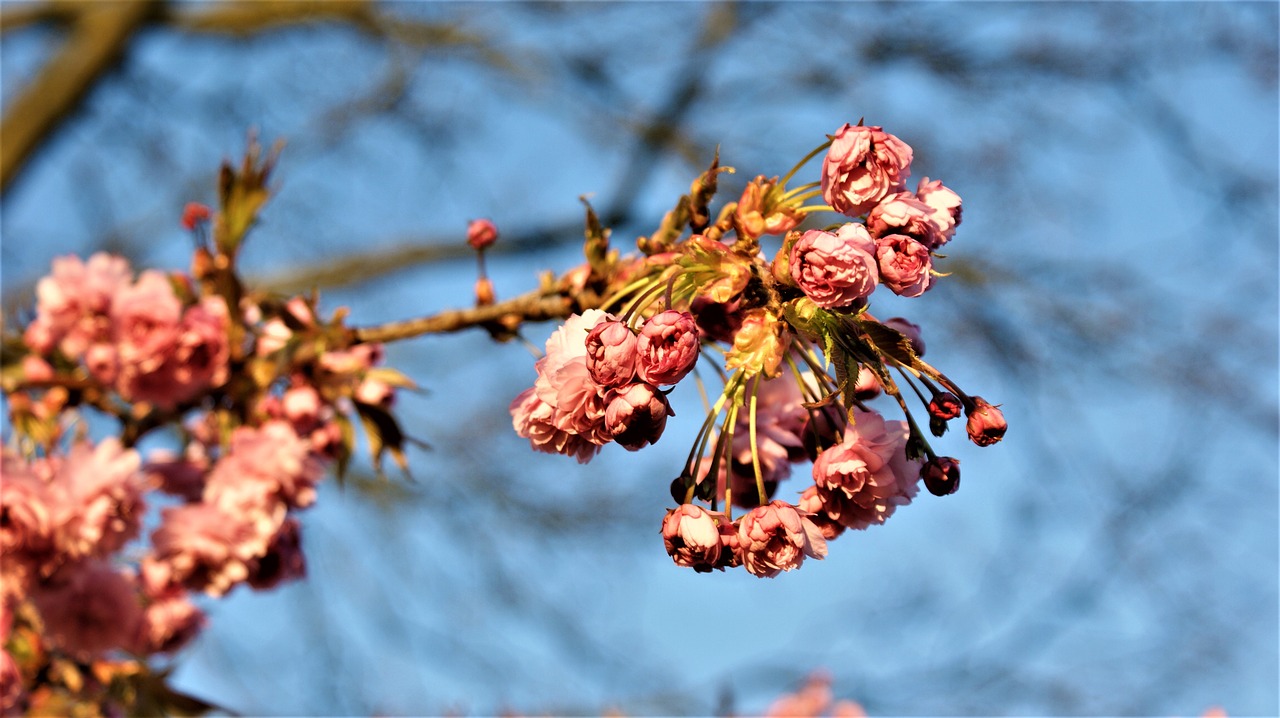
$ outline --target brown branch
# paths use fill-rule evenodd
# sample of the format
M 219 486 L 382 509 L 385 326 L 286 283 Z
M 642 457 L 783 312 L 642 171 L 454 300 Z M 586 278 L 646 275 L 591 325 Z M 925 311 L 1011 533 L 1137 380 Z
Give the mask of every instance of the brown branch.
M 27 3 L 0 3 L 0 34 L 7 33 L 30 25 L 49 22 L 63 23 L 75 19 L 76 11 L 74 7 L 65 2 L 29 2 Z
M 82 5 L 60 50 L 41 70 L 13 102 L 0 125 L 0 192 L 5 192 L 32 153 L 76 108 L 96 82 L 113 66 L 126 50 L 129 40 L 155 6 L 154 0 L 119 0 L 115 2 L 89 3 Z
M 573 312 L 574 302 L 570 298 L 557 294 L 549 294 L 544 290 L 537 290 L 493 305 L 464 309 L 445 310 L 435 315 L 385 324 L 377 327 L 355 328 L 351 330 L 352 340 L 357 343 L 398 341 L 427 334 L 451 333 L 489 325 L 502 324 L 506 330 L 513 330 L 519 323 L 566 318 Z

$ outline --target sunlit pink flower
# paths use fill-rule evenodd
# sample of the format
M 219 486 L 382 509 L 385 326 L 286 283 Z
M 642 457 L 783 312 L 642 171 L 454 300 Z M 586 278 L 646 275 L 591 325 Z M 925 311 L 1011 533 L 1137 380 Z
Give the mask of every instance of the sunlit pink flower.
M 519 436 L 529 439 L 533 449 L 546 453 L 553 453 L 576 457 L 579 463 L 587 463 L 599 452 L 601 445 L 593 442 L 584 437 L 558 429 L 552 420 L 555 413 L 554 407 L 542 401 L 537 394 L 535 387 L 530 387 L 517 396 L 511 403 L 510 408 L 514 429 Z
M 586 340 L 587 365 L 593 378 L 600 384 L 608 387 L 621 388 L 631 383 L 635 375 L 637 359 L 637 336 L 625 323 L 611 319 L 597 324 L 588 334 Z
M 82 660 L 90 660 L 110 650 L 131 647 L 139 627 L 142 615 L 137 593 L 130 579 L 119 573 L 104 561 L 89 560 L 66 565 L 39 586 L 32 595 L 44 625 L 45 633 L 56 645 Z
M 207 503 L 196 503 L 161 510 L 161 526 L 152 535 L 154 556 L 143 559 L 142 571 L 147 585 L 177 585 L 219 596 L 249 576 L 248 565 L 264 548 L 252 525 Z
M 801 290 L 819 306 L 828 309 L 846 307 L 870 295 L 879 281 L 876 246 L 863 225 L 848 222 L 833 233 L 817 230 L 807 230 L 793 246 L 789 257 L 791 275 Z
M 826 542 L 816 525 L 797 511 L 795 507 L 785 502 L 776 500 L 765 506 L 756 507 L 741 518 L 738 531 L 744 566 L 750 573 L 759 577 L 774 577 L 779 573 L 800 567 L 806 556 L 819 559 L 825 558 L 827 551 Z
M 204 613 L 192 603 L 187 593 L 179 588 L 172 588 L 160 597 L 152 599 L 144 610 L 135 645 L 135 651 L 145 655 L 176 652 L 190 642 L 203 628 L 206 622 Z
M 381 361 L 383 353 L 382 344 L 358 344 L 342 350 L 329 350 L 320 355 L 318 362 L 321 369 L 332 376 L 327 378 L 334 380 L 347 380 L 363 373 Z
M 883 325 L 899 332 L 906 336 L 910 342 L 912 349 L 917 356 L 924 356 L 925 352 L 926 346 L 922 338 L 922 331 L 920 326 L 902 317 L 893 317 L 882 322 Z
M 932 280 L 931 267 L 931 256 L 926 246 L 908 236 L 898 234 L 884 235 L 876 240 L 877 246 L 876 255 L 878 263 L 881 283 L 896 294 L 906 297 L 918 297 L 929 288 Z
M 700 347 L 699 335 L 695 319 L 687 312 L 668 310 L 652 316 L 641 328 L 637 344 L 637 372 L 642 380 L 655 385 L 675 385 L 695 367 Z
M 933 219 L 940 229 L 941 235 L 941 241 L 931 248 L 935 249 L 953 238 L 956 227 L 960 224 L 962 217 L 962 205 L 961 198 L 952 190 L 944 186 L 940 180 L 930 181 L 927 176 L 920 180 L 915 195 L 923 202 L 930 207 L 933 212 Z
M 182 306 L 167 275 L 155 270 L 146 270 L 140 274 L 136 283 L 117 292 L 111 306 L 113 338 L 121 364 L 136 373 L 147 374 L 157 370 L 172 350 L 182 317 Z
M 797 509 L 816 525 L 826 540 L 830 541 L 841 535 L 845 530 L 844 526 L 827 514 L 818 487 L 814 485 L 810 485 L 805 489 L 797 503 Z
M 263 324 L 255 345 L 255 355 L 260 356 L 266 356 L 282 349 L 286 346 L 293 334 L 285 322 L 278 318 L 272 318 Z
M 305 557 L 302 551 L 299 522 L 293 518 L 288 518 L 282 524 L 277 532 L 271 537 L 265 553 L 250 562 L 248 582 L 254 588 L 260 590 L 270 589 L 283 582 L 304 577 L 306 573 Z
M 661 531 L 667 552 L 678 566 L 694 568 L 696 572 L 706 573 L 719 566 L 722 546 L 718 516 L 692 504 L 684 504 L 667 512 Z
M 877 412 L 855 410 L 855 422 L 848 425 L 842 442 L 823 451 L 814 462 L 813 475 L 827 514 L 848 528 L 863 529 L 873 524 L 883 523 L 899 506 L 909 503 L 918 491 L 920 462 L 906 459 L 905 447 L 909 432 L 906 422 L 884 420 Z
M 802 687 L 794 693 L 784 695 L 775 700 L 765 712 L 765 718 L 818 718 L 824 716 L 832 701 L 831 680 L 825 673 L 816 672 L 810 676 Z
M 52 515 L 56 540 L 59 550 L 68 557 L 105 556 L 116 551 L 138 534 L 145 507 L 142 497 L 145 488 L 143 478 L 139 471 L 141 461 L 136 451 L 123 448 L 118 439 L 108 438 L 95 447 L 86 442 L 78 442 L 65 456 L 50 465 L 57 466 L 47 488 L 54 500 Z
M 26 343 L 38 352 L 47 354 L 56 344 L 68 357 L 79 358 L 92 342 L 105 338 L 110 332 L 110 322 L 107 317 L 114 296 L 129 284 L 131 272 L 126 259 L 96 252 L 86 263 L 76 256 L 66 256 L 53 259 L 51 273 L 37 283 L 37 316 L 24 335 Z
M 822 187 L 824 200 L 836 211 L 855 218 L 871 209 L 887 195 L 902 189 L 909 174 L 913 152 L 909 146 L 893 135 L 883 132 L 881 127 L 853 126 L 846 124 L 834 135 L 822 168 Z
M 610 390 L 606 398 L 605 426 L 614 441 L 628 450 L 635 451 L 658 441 L 665 428 L 667 416 L 674 414 L 665 396 L 654 386 L 641 382 L 636 382 L 624 387 Z
M 944 241 L 941 228 L 935 220 L 934 210 L 910 192 L 900 192 L 886 198 L 873 209 L 868 216 L 867 227 L 870 234 L 877 239 L 892 235 L 904 235 L 916 240 L 929 249 L 933 249 L 941 245 Z
M 33 567 L 44 562 L 54 552 L 54 533 L 53 500 L 45 482 L 33 471 L 31 466 L 6 449 L 3 454 L 3 479 L 0 483 L 0 552 L 5 558 L 3 568 L 6 573 L 21 568 L 17 563 L 21 562 Z
M 991 405 L 981 397 L 975 396 L 971 398 L 975 404 L 968 410 L 967 432 L 971 441 L 977 445 L 985 447 L 999 442 L 1007 431 L 1008 425 L 998 405 Z
M 478 251 L 483 250 L 495 243 L 498 238 L 498 231 L 495 224 L 487 219 L 475 219 L 468 224 L 467 243 L 474 249 Z
M 324 474 L 324 463 L 313 453 L 310 441 L 299 436 L 288 422 L 272 420 L 257 428 L 242 426 L 233 431 L 228 451 L 217 463 L 208 477 L 204 499 L 225 509 L 252 512 L 261 509 L 273 514 L 272 500 L 276 500 L 289 507 L 306 507 L 315 501 L 315 486 Z M 266 506 L 255 506 L 258 496 L 269 500 Z M 249 487 L 249 483 L 262 488 Z
M 227 337 L 229 318 L 225 302 L 219 297 L 206 297 L 194 306 L 188 308 L 184 314 L 173 353 L 169 360 L 173 368 L 176 398 L 175 403 L 181 403 L 210 388 L 219 386 L 227 380 L 230 350 Z

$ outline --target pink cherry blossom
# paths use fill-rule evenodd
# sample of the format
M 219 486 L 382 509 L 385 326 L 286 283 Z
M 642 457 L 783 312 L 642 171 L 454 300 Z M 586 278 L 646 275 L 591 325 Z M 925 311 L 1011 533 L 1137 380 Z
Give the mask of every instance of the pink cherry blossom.
M 701 295 L 694 298 L 691 304 L 691 311 L 695 316 L 698 328 L 702 335 L 710 340 L 732 344 L 735 336 L 742 325 L 744 319 L 739 298 L 726 303 L 717 303 Z
M 315 500 L 315 486 L 324 475 L 325 465 L 312 450 L 310 441 L 299 436 L 290 424 L 284 421 L 271 420 L 258 427 L 239 426 L 232 434 L 228 451 L 217 463 L 208 477 L 204 499 L 227 510 L 245 511 L 252 514 L 262 511 L 275 514 L 273 503 L 277 501 L 285 506 L 297 508 L 310 505 Z
M 593 378 L 601 385 L 617 388 L 623 387 L 631 383 L 635 375 L 637 359 L 637 336 L 625 323 L 611 319 L 596 325 L 588 334 L 586 340 L 587 364 Z
M 872 208 L 886 196 L 903 188 L 910 169 L 913 152 L 909 146 L 893 135 L 882 131 L 881 127 L 853 126 L 846 124 L 834 135 L 822 168 L 822 188 L 824 200 L 836 211 L 851 217 L 860 216 Z
M 817 526 L 826 540 L 830 541 L 840 536 L 846 530 L 844 526 L 827 514 L 817 485 L 810 485 L 802 493 L 797 503 L 797 509 Z
M 887 198 L 877 205 L 868 215 L 867 226 L 869 232 L 875 239 L 891 235 L 906 235 L 918 241 L 930 250 L 937 248 L 945 241 L 941 228 L 935 220 L 935 211 L 910 192 L 900 192 Z
M 847 223 L 833 233 L 817 230 L 807 230 L 793 246 L 789 257 L 791 276 L 801 290 L 819 306 L 827 309 L 847 307 L 871 294 L 879 281 L 879 274 L 875 244 L 863 224 Z
M 247 579 L 249 575 L 248 565 L 264 548 L 252 525 L 206 502 L 162 509 L 160 527 L 152 534 L 153 556 L 144 558 L 142 568 L 144 579 L 149 586 L 180 585 L 216 596 L 222 595 L 235 585 Z
M 916 297 L 922 295 L 929 287 L 932 281 L 931 266 L 931 256 L 927 247 L 911 237 L 898 234 L 890 234 L 876 239 L 877 248 L 876 253 L 881 283 L 896 294 L 906 297 Z
M 144 610 L 135 644 L 135 651 L 142 654 L 171 653 L 178 651 L 198 635 L 206 623 L 205 614 L 192 603 L 188 595 L 184 590 L 174 587 L 159 597 L 151 600 Z
M 167 275 L 154 269 L 141 272 L 136 283 L 117 292 L 111 305 L 111 315 L 113 338 L 119 361 L 131 371 L 141 374 L 154 373 L 165 360 L 175 342 L 182 316 L 182 306 Z
M 705 573 L 719 567 L 722 549 L 720 522 L 724 518 L 691 504 L 684 504 L 667 512 L 661 531 L 667 552 L 678 566 L 694 568 L 698 572 Z
M 962 412 L 963 406 L 959 398 L 949 392 L 939 392 L 933 396 L 928 407 L 928 413 L 933 417 L 945 421 L 958 417 Z
M 64 256 L 53 260 L 51 273 L 37 283 L 37 317 L 28 328 L 24 337 L 27 344 L 38 352 L 48 354 L 56 344 L 67 357 L 80 358 L 90 345 L 110 334 L 110 322 L 107 317 L 114 296 L 129 284 L 131 271 L 125 259 L 102 253 L 95 253 L 86 264 L 77 256 Z
M 31 569 L 46 562 L 54 551 L 54 518 L 52 514 L 54 501 L 45 482 L 37 475 L 31 466 L 6 449 L 3 454 L 3 479 L 0 483 L 0 552 L 6 557 L 1 567 L 6 574 L 21 570 L 24 575 Z
M 608 389 L 596 382 L 587 366 L 586 339 L 591 329 L 607 318 L 601 310 L 588 310 L 581 315 L 573 315 L 547 339 L 545 356 L 535 363 L 537 375 L 533 388 L 517 397 L 510 405 L 514 427 L 519 435 L 529 439 L 535 450 L 574 456 L 582 463 L 586 463 L 612 438 L 605 425 L 606 395 Z
M 854 409 L 855 422 L 846 427 L 844 441 L 825 450 L 814 460 L 813 475 L 826 513 L 847 528 L 864 529 L 870 525 L 883 523 L 899 506 L 909 503 L 918 491 L 920 461 L 906 459 L 905 446 L 909 432 L 906 422 L 884 420 L 877 412 Z
M 674 385 L 686 376 L 695 366 L 700 348 L 699 335 L 695 319 L 690 313 L 672 310 L 668 310 L 652 316 L 641 328 L 636 348 L 638 353 L 637 372 L 642 380 L 655 385 Z
M 960 224 L 962 217 L 962 205 L 961 198 L 952 190 L 944 186 L 940 180 L 930 181 L 928 177 L 923 177 L 919 183 L 915 195 L 933 211 L 933 219 L 940 229 L 941 235 L 941 241 L 932 248 L 936 249 L 954 237 L 956 227 Z
M 20 708 L 23 698 L 22 678 L 18 667 L 11 654 L 3 648 L 3 643 L 0 643 L 0 715 L 18 715 L 22 712 Z
M 751 573 L 759 577 L 774 577 L 783 571 L 789 571 L 801 566 L 806 556 L 819 559 L 825 558 L 827 551 L 826 541 L 817 526 L 788 503 L 776 500 L 767 505 L 754 508 L 740 519 L 738 535 L 743 557 L 743 565 Z
M 197 449 L 198 443 L 193 441 L 186 455 L 180 456 L 168 450 L 158 450 L 149 455 L 148 459 L 142 470 L 151 485 L 166 493 L 180 497 L 189 502 L 199 501 L 204 491 L 206 473 L 209 467 L 209 462 L 202 449 Z
M 514 428 L 518 436 L 529 439 L 532 449 L 546 453 L 552 453 L 575 457 L 579 463 L 586 463 L 598 453 L 601 446 L 581 436 L 558 429 L 552 421 L 555 411 L 554 407 L 544 402 L 538 397 L 535 387 L 530 387 L 517 396 L 511 403 L 510 408 Z
M 281 405 L 283 416 L 295 425 L 310 426 L 318 420 L 322 405 L 322 401 L 318 392 L 300 377 L 295 380 L 295 386 L 285 391 L 281 399 Z
M 132 647 L 142 618 L 142 611 L 133 582 L 103 561 L 87 560 L 66 565 L 35 589 L 32 596 L 43 621 L 45 632 L 54 644 L 82 660 L 91 660 L 110 650 Z
M 667 416 L 674 415 L 666 398 L 655 386 L 641 382 L 636 382 L 624 387 L 611 390 L 606 398 L 605 426 L 613 440 L 628 450 L 635 451 L 658 441 L 665 428 Z
M 143 478 L 139 470 L 141 462 L 136 451 L 123 448 L 118 439 L 108 438 L 95 447 L 86 442 L 76 443 L 65 456 L 51 464 L 56 467 L 49 483 L 49 491 L 54 498 L 53 519 L 58 548 L 66 557 L 105 556 L 114 552 L 138 534 L 145 506 L 142 496 L 145 487 Z

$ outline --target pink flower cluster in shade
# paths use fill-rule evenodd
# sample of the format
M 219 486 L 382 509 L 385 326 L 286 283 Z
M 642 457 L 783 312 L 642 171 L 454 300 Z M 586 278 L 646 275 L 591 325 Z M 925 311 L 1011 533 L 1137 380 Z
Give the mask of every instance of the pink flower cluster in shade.
M 51 273 L 37 284 L 37 317 L 25 330 L 24 341 L 34 351 L 47 358 L 57 352 L 72 361 L 82 362 L 96 380 L 113 388 L 126 401 L 145 402 L 169 410 L 227 381 L 229 355 L 227 307 L 220 297 L 206 297 L 189 305 L 179 298 L 173 282 L 185 283 L 187 278 L 150 270 L 142 272 L 134 282 L 128 263 L 123 259 L 99 252 L 85 262 L 73 255 L 54 259 Z
M 935 273 L 932 266 L 933 253 L 949 241 L 961 219 L 961 197 L 937 180 L 922 179 L 913 193 L 905 187 L 914 153 L 907 144 L 878 127 L 844 125 L 834 136 L 822 167 L 823 197 L 833 209 L 852 218 L 865 217 L 865 223 L 847 223 L 833 232 L 809 229 L 793 245 L 788 259 L 791 278 L 818 306 L 828 309 L 858 308 L 880 284 L 903 297 L 919 297 L 931 286 Z
M 510 406 L 515 431 L 538 451 L 574 456 L 581 464 L 590 461 L 606 443 L 615 442 L 632 452 L 657 441 L 664 431 L 667 417 L 673 414 L 661 386 L 675 385 L 693 369 L 701 343 L 695 319 L 687 312 L 669 311 L 658 313 L 643 324 L 638 332 L 602 311 L 592 309 L 571 317 L 546 341 L 546 354 L 534 364 L 537 374 L 534 385 L 517 396 Z

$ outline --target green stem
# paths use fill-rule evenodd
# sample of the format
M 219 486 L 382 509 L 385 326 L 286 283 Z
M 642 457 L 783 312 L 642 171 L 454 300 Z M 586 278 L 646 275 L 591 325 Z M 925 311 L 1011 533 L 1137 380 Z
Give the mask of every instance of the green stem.
M 816 155 L 830 147 L 832 141 L 829 140 L 814 149 L 805 156 L 783 177 L 779 183 L 781 185 L 785 185 L 796 172 Z

